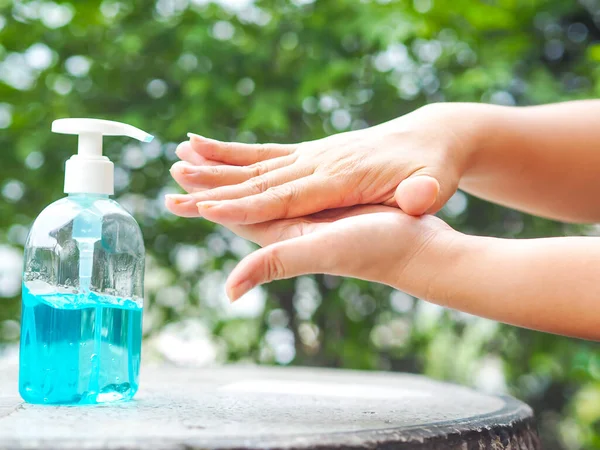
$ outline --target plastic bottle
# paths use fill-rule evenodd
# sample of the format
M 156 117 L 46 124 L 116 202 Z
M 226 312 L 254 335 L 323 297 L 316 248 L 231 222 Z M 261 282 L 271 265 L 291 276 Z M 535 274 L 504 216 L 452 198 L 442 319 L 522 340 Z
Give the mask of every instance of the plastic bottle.
M 102 136 L 128 136 L 149 143 L 153 137 L 134 127 L 116 122 L 92 119 L 62 119 L 52 122 L 52 132 L 79 135 L 78 153 L 66 162 L 64 191 L 68 196 L 53 203 L 43 210 L 32 226 L 25 246 L 22 303 L 22 320 L 20 354 L 19 391 L 24 400 L 31 403 L 62 404 L 92 404 L 127 400 L 133 397 L 138 387 L 141 347 L 144 267 L 145 251 L 140 229 L 134 218 L 109 196 L 114 193 L 114 167 L 112 161 L 102 155 Z

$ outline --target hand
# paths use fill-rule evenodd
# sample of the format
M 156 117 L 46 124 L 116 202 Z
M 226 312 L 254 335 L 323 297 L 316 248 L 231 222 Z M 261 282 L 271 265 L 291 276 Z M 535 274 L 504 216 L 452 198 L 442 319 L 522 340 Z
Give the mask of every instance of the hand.
M 417 215 L 438 211 L 456 190 L 470 151 L 469 131 L 452 121 L 464 122 L 455 110 L 430 105 L 393 121 L 372 128 L 335 135 L 320 140 L 289 145 L 224 143 L 192 134 L 190 141 L 179 145 L 178 154 L 183 161 L 175 164 L 171 172 L 176 181 L 192 195 L 173 199 L 189 206 L 184 212 L 187 217 L 200 216 L 222 223 L 252 224 L 283 218 L 298 217 L 328 209 L 364 204 L 381 204 L 400 207 L 406 214 Z
M 231 273 L 226 285 L 228 295 L 233 302 L 255 286 L 275 280 L 294 277 L 305 274 L 322 273 L 353 277 L 387 284 L 424 298 L 430 294 L 437 267 L 445 248 L 458 233 L 434 216 L 412 217 L 395 208 L 378 205 L 370 205 L 322 212 L 312 216 L 248 225 L 228 225 L 231 230 L 242 237 L 253 241 L 264 247 L 243 259 Z M 181 206 L 168 199 L 167 205 L 175 214 Z

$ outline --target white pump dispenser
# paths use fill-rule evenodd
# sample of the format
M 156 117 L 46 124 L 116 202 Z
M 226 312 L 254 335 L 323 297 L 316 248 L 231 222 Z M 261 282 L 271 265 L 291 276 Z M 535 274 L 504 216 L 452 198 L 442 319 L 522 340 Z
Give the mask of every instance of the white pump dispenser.
M 114 165 L 108 158 L 102 155 L 102 136 L 127 136 L 145 142 L 153 141 L 153 136 L 131 125 L 106 120 L 85 118 L 68 118 L 55 120 L 52 124 L 52 131 L 56 133 L 79 135 L 78 154 L 74 155 L 66 162 L 64 192 L 71 194 L 80 193 L 114 195 Z

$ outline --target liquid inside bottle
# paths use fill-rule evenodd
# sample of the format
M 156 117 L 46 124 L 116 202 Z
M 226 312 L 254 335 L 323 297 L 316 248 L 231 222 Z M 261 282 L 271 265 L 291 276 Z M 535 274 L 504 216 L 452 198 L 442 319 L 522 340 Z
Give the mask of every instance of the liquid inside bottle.
M 55 403 L 68 404 L 103 403 L 131 399 L 137 390 L 141 348 L 142 306 L 136 300 L 90 294 L 45 293 L 34 294 L 27 286 L 23 286 L 23 292 L 20 393 L 25 400 L 32 403 Z

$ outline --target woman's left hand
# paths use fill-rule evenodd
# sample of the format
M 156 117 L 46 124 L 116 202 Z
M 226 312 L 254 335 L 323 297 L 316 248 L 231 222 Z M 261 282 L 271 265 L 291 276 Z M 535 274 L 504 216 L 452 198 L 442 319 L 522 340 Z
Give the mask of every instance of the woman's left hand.
M 321 139 L 293 144 L 248 144 L 218 141 L 192 134 L 189 141 L 181 143 L 176 152 L 183 161 L 175 163 L 171 170 L 174 179 L 190 194 L 187 198 L 197 204 L 194 216 L 229 224 L 253 224 L 279 219 L 296 218 L 330 209 L 370 204 L 381 204 L 398 207 L 408 214 L 417 216 L 438 211 L 454 193 L 475 149 L 475 127 L 471 126 L 472 106 L 431 104 L 393 120 L 370 128 L 341 133 Z

